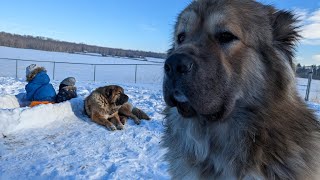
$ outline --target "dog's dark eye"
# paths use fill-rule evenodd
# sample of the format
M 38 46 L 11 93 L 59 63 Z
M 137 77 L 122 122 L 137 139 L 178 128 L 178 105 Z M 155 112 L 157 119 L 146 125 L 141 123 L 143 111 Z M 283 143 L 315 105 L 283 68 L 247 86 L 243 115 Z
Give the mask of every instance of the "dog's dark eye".
M 220 32 L 222 33 L 217 33 L 215 36 L 215 37 L 219 42 L 220 44 L 224 44 L 229 43 L 235 40 L 239 40 L 238 39 L 236 36 L 229 32 Z
M 180 44 L 184 41 L 186 36 L 184 32 L 179 34 L 178 33 L 177 40 L 178 44 Z

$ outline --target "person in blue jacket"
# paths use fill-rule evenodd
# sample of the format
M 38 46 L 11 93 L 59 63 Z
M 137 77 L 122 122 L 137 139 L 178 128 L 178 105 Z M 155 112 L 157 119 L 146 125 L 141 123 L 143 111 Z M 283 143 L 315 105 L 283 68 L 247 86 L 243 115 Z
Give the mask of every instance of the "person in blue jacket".
M 26 81 L 29 83 L 25 86 L 26 94 L 26 99 L 32 102 L 28 105 L 31 107 L 41 104 L 45 104 L 54 103 L 56 99 L 56 94 L 55 90 L 50 82 L 50 79 L 44 67 L 37 66 L 36 64 L 30 64 L 26 69 Z

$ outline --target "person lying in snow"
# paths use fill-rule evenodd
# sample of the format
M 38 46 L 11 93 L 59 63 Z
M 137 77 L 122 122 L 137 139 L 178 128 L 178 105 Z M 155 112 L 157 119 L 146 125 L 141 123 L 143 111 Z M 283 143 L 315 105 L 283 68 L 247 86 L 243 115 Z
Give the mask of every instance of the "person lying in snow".
M 59 91 L 56 97 L 56 103 L 58 103 L 69 100 L 73 98 L 77 97 L 77 92 L 76 94 L 77 88 L 75 86 L 76 81 L 74 77 L 68 77 L 61 82 L 59 87 Z
M 50 79 L 46 72 L 46 68 L 38 66 L 35 64 L 30 64 L 26 69 L 26 81 L 29 83 L 25 86 L 26 94 L 26 99 L 32 102 L 28 105 L 31 107 L 41 104 L 45 104 L 54 103 L 56 99 L 56 94 L 55 90 L 50 82 Z

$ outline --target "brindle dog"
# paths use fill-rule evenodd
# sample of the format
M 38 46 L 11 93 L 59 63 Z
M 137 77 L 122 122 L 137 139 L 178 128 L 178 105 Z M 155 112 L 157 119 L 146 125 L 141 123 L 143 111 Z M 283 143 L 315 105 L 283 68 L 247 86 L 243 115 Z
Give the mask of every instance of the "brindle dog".
M 320 155 L 320 126 L 315 116 L 298 95 L 295 85 L 295 77 L 293 69 L 294 46 L 299 36 L 296 23 L 297 19 L 291 12 L 278 10 L 271 6 L 262 4 L 252 0 L 199 0 L 193 2 L 181 12 L 176 23 L 172 47 L 169 51 L 164 67 L 165 72 L 163 86 L 164 97 L 167 107 L 165 111 L 166 117 L 166 126 L 163 138 L 163 146 L 168 150 L 164 158 L 169 162 L 169 171 L 173 179 L 320 179 L 319 173 Z
M 85 110 L 87 114 L 92 120 L 98 124 L 105 126 L 111 130 L 119 129 L 119 130 L 123 129 L 127 118 L 129 117 L 133 119 L 136 124 L 140 124 L 140 119 L 144 119 L 149 120 L 150 118 L 141 110 L 137 108 L 132 106 L 128 101 L 128 96 L 124 93 L 124 89 L 122 87 L 115 85 L 110 85 L 108 86 L 100 87 L 93 91 L 85 100 Z

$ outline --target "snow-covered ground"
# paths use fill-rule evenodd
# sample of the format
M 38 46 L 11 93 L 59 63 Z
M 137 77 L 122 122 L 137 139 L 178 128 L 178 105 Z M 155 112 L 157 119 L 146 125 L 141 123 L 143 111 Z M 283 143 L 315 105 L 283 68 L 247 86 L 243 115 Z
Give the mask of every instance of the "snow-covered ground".
M 110 57 L 94 56 L 89 53 L 86 54 L 88 55 L 77 53 L 73 53 L 53 52 L 45 51 L 29 49 L 25 49 L 15 48 L 0 46 L 0 58 L 24 59 L 30 60 L 41 61 L 48 61 L 63 62 L 76 63 L 80 63 L 107 64 L 154 64 L 154 62 L 163 62 L 163 59 L 147 57 L 147 61 L 144 60 L 146 59 L 140 59 L 140 60 L 136 58 L 134 59 L 128 58 Z
M 77 82 L 78 92 L 78 97 L 67 102 L 58 104 L 42 105 L 31 108 L 27 107 L 6 109 L 5 106 L 11 107 L 17 104 L 10 95 L 17 95 L 18 99 L 23 99 L 24 87 L 26 83 L 22 80 L 15 80 L 14 78 L 0 77 L 0 96 L 5 98 L 0 111 L 0 179 L 96 179 L 170 179 L 166 171 L 168 166 L 162 159 L 164 152 L 160 147 L 161 136 L 163 132 L 163 117 L 161 113 L 164 107 L 161 85 L 131 84 L 122 84 L 132 103 L 146 112 L 153 119 L 149 121 L 144 121 L 139 125 L 135 125 L 130 119 L 124 130 L 112 132 L 103 127 L 91 122 L 89 118 L 83 113 L 83 100 L 94 89 L 109 83 L 99 83 Z M 314 109 L 320 118 L 320 104 L 310 103 L 310 108 Z M 59 81 L 51 81 L 57 90 Z
M 34 179 L 35 177 L 43 179 L 168 179 L 167 168 L 167 164 L 161 160 L 164 152 L 159 146 L 160 140 L 163 130 L 163 118 L 161 114 L 164 104 L 162 97 L 162 92 L 160 86 L 120 84 L 126 91 L 132 103 L 146 112 L 153 119 L 150 121 L 144 121 L 139 125 L 135 125 L 133 121 L 129 120 L 124 130 L 112 132 L 103 127 L 91 122 L 89 118 L 83 113 L 83 100 L 95 87 L 106 85 L 106 83 L 97 83 L 77 82 L 78 92 L 78 97 L 67 102 L 50 105 L 42 105 L 31 108 L 27 107 L 11 109 L 0 109 L 0 179 Z M 24 88 L 25 82 L 16 80 L 12 78 L 2 78 L 0 80 L 0 95 L 9 94 L 14 95 L 24 92 Z M 54 88 L 58 88 L 59 82 L 53 81 Z M 8 106 L 13 105 L 8 99 Z
M 309 101 L 313 102 L 320 103 L 320 80 L 312 80 L 311 83 L 311 85 L 309 97 Z M 301 78 L 297 78 L 297 80 L 296 82 L 298 91 L 301 96 L 301 97 L 305 98 L 306 94 L 307 87 L 308 81 L 308 79 Z

